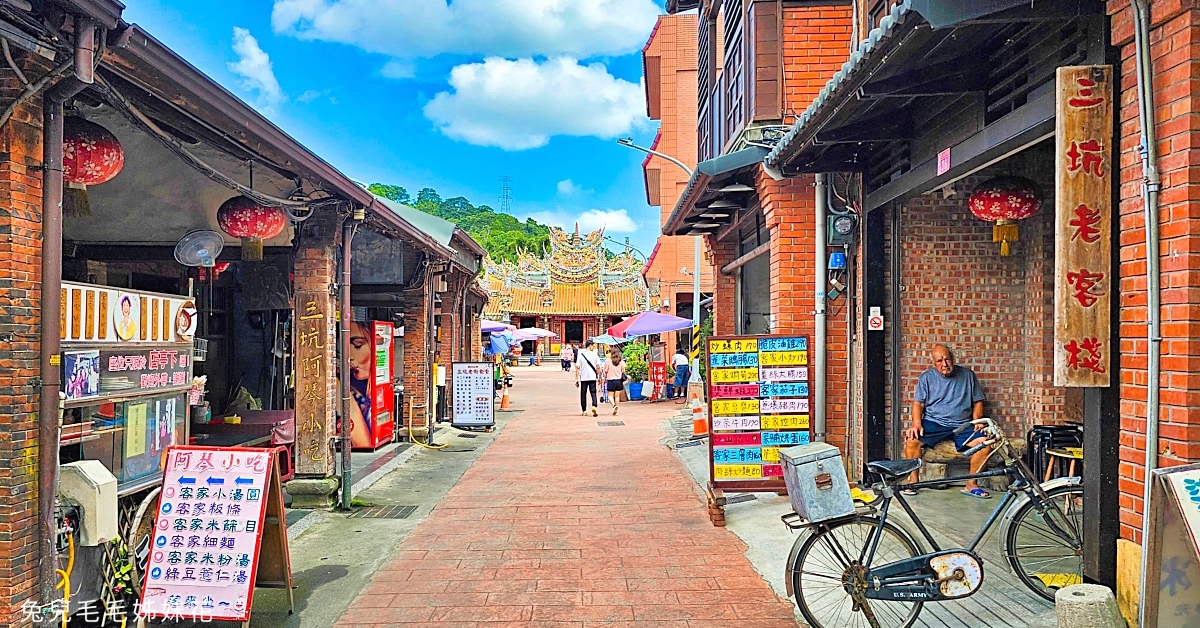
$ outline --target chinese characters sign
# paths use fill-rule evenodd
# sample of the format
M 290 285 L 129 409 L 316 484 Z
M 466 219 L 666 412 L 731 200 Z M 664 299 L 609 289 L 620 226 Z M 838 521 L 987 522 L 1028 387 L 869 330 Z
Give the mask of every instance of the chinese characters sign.
M 144 576 L 140 613 L 146 615 L 232 621 L 246 621 L 249 617 L 269 489 L 268 483 L 274 463 L 272 450 L 192 447 L 173 447 L 167 452 L 166 466 L 151 548 Z
M 1112 360 L 1111 333 L 1111 297 L 1115 284 L 1111 275 L 1111 188 L 1113 120 L 1112 66 L 1073 66 L 1057 68 L 1056 196 L 1055 351 L 1054 385 L 1073 387 L 1104 387 L 1109 386 Z
M 808 337 L 759 336 L 755 337 L 715 337 L 708 340 L 709 405 L 712 433 L 710 439 L 710 469 L 714 487 L 772 490 L 783 483 L 779 449 L 810 442 L 809 424 Z
M 452 425 L 479 427 L 495 425 L 493 365 L 484 362 L 476 363 L 453 363 L 452 368 L 453 416 Z
M 190 386 L 192 382 L 191 351 L 175 349 L 138 350 L 102 351 L 100 355 L 101 371 L 99 381 L 99 390 L 101 394 L 139 390 L 155 390 Z
M 331 404 L 329 389 L 332 376 L 330 369 L 331 319 L 328 294 L 320 291 L 296 291 L 295 365 L 296 377 L 296 471 L 300 474 L 326 475 L 331 468 L 332 461 L 329 452 L 329 439 L 332 435 Z

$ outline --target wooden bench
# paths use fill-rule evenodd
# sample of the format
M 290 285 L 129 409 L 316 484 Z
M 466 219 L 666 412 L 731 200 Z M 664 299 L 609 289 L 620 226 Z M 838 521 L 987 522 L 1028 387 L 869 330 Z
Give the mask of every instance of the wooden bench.
M 923 446 L 921 456 L 925 464 L 918 473 L 921 481 L 935 480 L 949 478 L 953 481 L 954 477 L 969 474 L 970 459 L 958 452 L 952 438 L 939 443 L 934 447 Z M 1007 480 L 1003 477 L 979 479 L 980 485 L 994 491 L 1007 490 Z M 1026 445 L 1025 439 L 1008 439 L 1017 456 L 1024 456 Z M 994 454 L 989 460 L 985 468 L 992 469 L 1002 467 L 1003 461 Z M 942 488 L 948 488 L 952 484 L 947 484 Z

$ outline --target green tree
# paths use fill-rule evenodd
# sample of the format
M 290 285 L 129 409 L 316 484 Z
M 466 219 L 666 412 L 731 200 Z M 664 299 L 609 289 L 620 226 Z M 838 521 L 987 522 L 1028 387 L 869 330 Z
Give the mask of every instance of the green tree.
M 373 183 L 368 186 L 368 190 L 372 193 L 390 200 L 404 204 L 410 204 L 412 200 L 410 195 L 404 187 L 377 183 Z

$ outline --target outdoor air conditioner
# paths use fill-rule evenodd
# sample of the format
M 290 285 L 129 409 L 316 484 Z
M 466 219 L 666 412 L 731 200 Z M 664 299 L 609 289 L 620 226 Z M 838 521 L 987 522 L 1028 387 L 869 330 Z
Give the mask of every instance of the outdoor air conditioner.
M 435 278 L 434 285 L 434 291 L 437 293 L 443 293 L 448 292 L 448 286 L 445 276 L 440 275 Z
M 117 479 L 101 462 L 93 460 L 84 460 L 61 465 L 58 493 L 63 500 L 78 506 L 80 511 L 80 532 L 78 542 L 80 546 L 98 546 L 118 537 Z

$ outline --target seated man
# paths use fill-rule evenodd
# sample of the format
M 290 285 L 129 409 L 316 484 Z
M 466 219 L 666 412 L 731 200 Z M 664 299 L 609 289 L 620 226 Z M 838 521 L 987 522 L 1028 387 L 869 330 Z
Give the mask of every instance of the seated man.
M 930 349 L 934 365 L 919 376 L 912 404 L 911 426 L 904 431 L 905 445 L 905 457 L 911 459 L 921 456 L 922 445 L 932 447 L 947 439 L 954 439 L 957 451 L 962 452 L 985 441 L 983 433 L 971 429 L 956 436 L 952 433 L 956 428 L 974 419 L 982 418 L 985 398 L 977 377 L 970 369 L 955 365 L 952 352 L 945 345 L 937 344 Z M 980 472 L 990 453 L 990 448 L 983 448 L 970 457 L 970 474 Z M 968 480 L 962 493 L 979 498 L 989 498 L 990 494 L 978 486 L 974 480 Z M 914 470 L 910 482 L 917 482 L 917 474 Z M 903 494 L 912 495 L 916 492 L 905 488 Z

